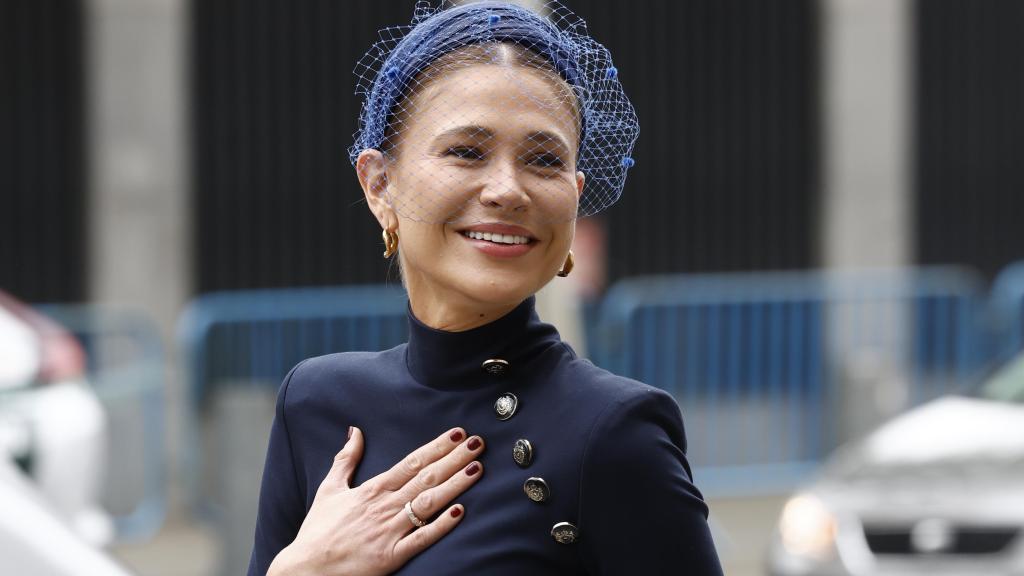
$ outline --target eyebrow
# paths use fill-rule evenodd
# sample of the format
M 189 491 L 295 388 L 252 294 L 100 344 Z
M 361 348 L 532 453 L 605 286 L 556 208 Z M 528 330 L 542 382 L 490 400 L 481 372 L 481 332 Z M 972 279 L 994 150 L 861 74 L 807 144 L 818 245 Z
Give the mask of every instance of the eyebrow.
M 437 135 L 434 139 L 435 142 L 454 137 L 485 137 L 489 138 L 494 136 L 492 131 L 485 127 L 477 125 L 467 125 L 451 128 Z
M 567 152 L 571 149 L 566 141 L 559 135 L 555 133 L 547 131 L 537 131 L 529 134 L 527 138 L 532 142 L 541 143 L 549 143 L 553 142 Z
M 449 138 L 458 137 L 490 138 L 494 136 L 494 132 L 486 127 L 478 125 L 465 125 L 451 128 L 440 133 L 434 138 L 434 142 L 439 142 Z M 527 135 L 527 140 L 537 143 L 548 143 L 552 142 L 559 146 L 566 151 L 571 150 L 564 138 L 557 133 L 541 130 L 532 132 Z

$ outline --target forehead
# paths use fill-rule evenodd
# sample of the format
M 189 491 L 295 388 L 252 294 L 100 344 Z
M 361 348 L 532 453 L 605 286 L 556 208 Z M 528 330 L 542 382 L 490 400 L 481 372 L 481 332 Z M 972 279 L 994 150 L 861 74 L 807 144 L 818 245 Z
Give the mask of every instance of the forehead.
M 519 66 L 476 64 L 444 70 L 413 98 L 405 126 L 398 130 L 421 137 L 447 131 L 453 127 L 470 124 L 488 127 L 497 134 L 552 132 L 560 136 L 571 145 L 576 145 L 576 119 L 570 92 L 551 78 L 538 71 Z

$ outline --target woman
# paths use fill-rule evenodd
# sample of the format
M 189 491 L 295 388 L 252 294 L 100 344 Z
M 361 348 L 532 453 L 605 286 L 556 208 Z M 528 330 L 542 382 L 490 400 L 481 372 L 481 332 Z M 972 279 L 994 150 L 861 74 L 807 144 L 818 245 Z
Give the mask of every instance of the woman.
M 294 367 L 281 386 L 265 469 L 250 574 L 466 574 L 721 574 L 709 532 L 706 506 L 691 480 L 681 414 L 672 398 L 659 390 L 609 373 L 578 357 L 534 311 L 534 293 L 556 276 L 570 273 L 574 219 L 614 203 L 621 191 L 636 134 L 635 117 L 605 50 L 586 36 L 583 24 L 558 5 L 550 21 L 511 5 L 487 2 L 433 10 L 419 3 L 414 25 L 404 36 L 389 30 L 359 68 L 366 100 L 352 157 L 369 207 L 383 229 L 387 257 L 397 256 L 409 298 L 409 343 L 378 353 L 341 353 L 307 360 Z

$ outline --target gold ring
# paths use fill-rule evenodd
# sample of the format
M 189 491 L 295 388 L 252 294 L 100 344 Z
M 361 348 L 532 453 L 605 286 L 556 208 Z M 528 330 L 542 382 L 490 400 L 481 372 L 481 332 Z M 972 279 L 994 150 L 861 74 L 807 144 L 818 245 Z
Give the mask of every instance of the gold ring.
M 411 523 L 416 527 L 422 527 L 426 525 L 426 523 L 416 516 L 412 509 L 411 500 L 404 505 L 404 510 Z

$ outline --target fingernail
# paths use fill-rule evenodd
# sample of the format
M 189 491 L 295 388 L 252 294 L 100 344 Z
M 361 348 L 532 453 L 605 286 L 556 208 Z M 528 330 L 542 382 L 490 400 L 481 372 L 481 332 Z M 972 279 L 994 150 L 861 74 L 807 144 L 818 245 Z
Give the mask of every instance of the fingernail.
M 347 439 L 351 439 L 351 437 L 353 433 L 353 427 L 351 426 L 348 427 L 347 435 Z
M 479 438 L 474 438 L 469 441 L 467 448 L 470 450 L 474 450 L 478 449 L 481 445 L 481 442 Z
M 467 467 L 466 472 L 467 476 L 472 476 L 476 474 L 480 471 L 480 467 L 479 463 L 473 462 Z
M 453 442 L 460 442 L 464 437 L 463 433 L 461 430 L 457 430 L 450 435 L 450 440 Z
M 456 507 L 452 509 L 450 513 L 453 518 L 457 518 L 461 515 L 462 511 L 460 507 Z

